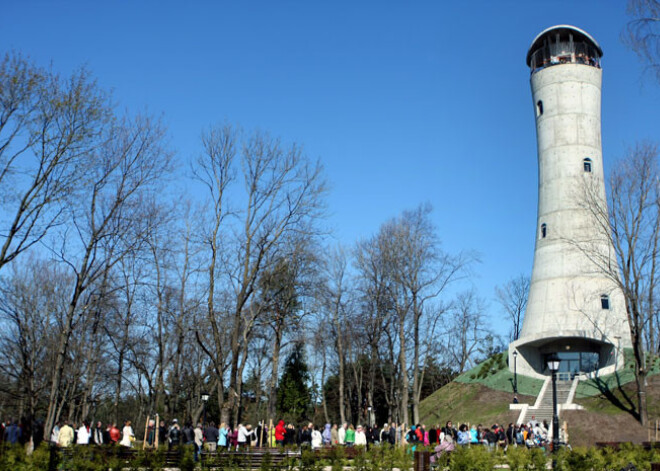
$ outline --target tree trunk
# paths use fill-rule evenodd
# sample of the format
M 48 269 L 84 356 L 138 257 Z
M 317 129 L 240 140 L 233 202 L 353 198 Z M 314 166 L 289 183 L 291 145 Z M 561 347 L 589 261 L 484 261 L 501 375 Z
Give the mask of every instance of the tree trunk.
M 405 335 L 405 326 L 402 318 L 399 321 L 399 341 L 400 345 L 399 360 L 401 371 L 401 385 L 399 397 L 401 398 L 400 405 L 402 423 L 408 425 L 410 424 L 408 411 L 409 395 L 409 382 L 406 369 Z
M 326 372 L 326 357 L 324 351 L 321 378 L 321 388 L 320 386 L 322 397 L 322 405 L 325 419 L 325 423 L 330 423 L 327 407 L 326 397 L 324 388 Z
M 420 358 L 420 329 L 421 307 L 418 305 L 416 295 L 413 293 L 413 317 L 414 321 L 413 332 L 413 352 L 413 396 L 412 400 L 413 404 L 413 420 L 415 424 L 419 424 L 419 390 L 421 389 L 420 376 L 420 368 L 419 364 Z
M 268 388 L 268 415 L 269 419 L 275 419 L 276 407 L 276 390 L 278 379 L 278 372 L 281 344 L 281 330 L 276 328 L 273 342 L 272 361 L 272 370 Z
M 339 321 L 339 316 L 337 311 L 335 317 L 335 326 L 337 333 L 336 345 L 338 357 L 338 377 L 339 411 L 341 424 L 346 423 L 345 404 L 345 374 L 344 353 L 342 327 Z M 338 307 L 335 309 L 338 311 Z
M 119 425 L 119 404 L 121 396 L 121 388 L 122 386 L 123 370 L 124 352 L 123 347 L 119 353 L 118 360 L 117 375 L 115 387 L 115 391 L 113 405 L 113 421 Z
M 641 337 L 641 333 L 639 329 L 634 329 L 633 340 L 633 349 L 636 363 L 635 376 L 637 390 L 638 408 L 638 419 L 641 425 L 646 426 L 648 421 L 646 389 L 647 385 L 646 378 L 648 373 L 647 370 L 643 347 L 643 341 Z
M 51 383 L 48 409 L 45 424 L 45 434 L 50 434 L 55 423 L 57 412 L 57 407 L 65 361 L 68 350 L 71 334 L 73 330 L 73 323 L 75 312 L 79 298 L 83 290 L 81 275 L 78 273 L 76 285 L 71 300 L 69 304 L 62 331 L 59 337 L 59 341 Z

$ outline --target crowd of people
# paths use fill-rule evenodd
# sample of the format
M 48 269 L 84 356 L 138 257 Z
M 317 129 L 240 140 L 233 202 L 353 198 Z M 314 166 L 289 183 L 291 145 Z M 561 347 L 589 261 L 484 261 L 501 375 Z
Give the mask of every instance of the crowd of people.
M 203 448 L 210 452 L 221 451 L 240 451 L 255 447 L 297 446 L 317 449 L 327 446 L 343 446 L 347 447 L 385 445 L 407 445 L 414 449 L 419 446 L 433 447 L 434 451 L 434 460 L 443 454 L 454 450 L 456 446 L 480 445 L 505 448 L 509 446 L 545 447 L 548 440 L 548 423 L 536 421 L 534 417 L 526 424 L 509 424 L 507 428 L 497 423 L 490 427 L 462 424 L 457 429 L 450 420 L 443 426 L 438 425 L 429 427 L 421 424 L 408 427 L 393 423 L 379 427 L 348 424 L 326 424 L 320 427 L 310 422 L 298 427 L 280 420 L 276 425 L 260 423 L 254 428 L 249 424 L 239 423 L 235 428 L 222 423 L 218 426 L 212 421 L 204 425 L 200 421 L 194 428 L 191 421 L 182 426 L 176 418 L 168 424 L 163 420 L 149 420 L 145 428 L 144 446 L 150 448 L 166 447 L 171 450 L 181 446 L 193 446 L 196 461 Z M 131 448 L 137 439 L 130 420 L 126 420 L 121 431 L 115 423 L 104 426 L 100 421 L 92 425 L 87 420 L 78 425 L 64 421 L 54 427 L 49 438 L 51 444 L 62 447 L 93 445 L 116 445 Z M 23 443 L 26 438 L 25 431 L 17 421 L 8 421 L 2 424 L 2 437 L 4 442 L 11 444 Z

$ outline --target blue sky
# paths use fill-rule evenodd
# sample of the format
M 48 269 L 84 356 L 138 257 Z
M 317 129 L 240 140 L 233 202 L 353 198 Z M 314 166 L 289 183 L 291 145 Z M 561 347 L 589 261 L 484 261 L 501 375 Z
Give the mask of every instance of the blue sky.
M 67 73 L 84 63 L 123 108 L 162 115 L 181 163 L 198 154 L 200 131 L 213 123 L 230 122 L 266 130 L 288 142 L 301 142 L 309 155 L 322 160 L 332 189 L 328 201 L 335 238 L 346 245 L 374 233 L 383 221 L 427 201 L 434 206 L 433 216 L 446 251 L 476 250 L 483 256 L 473 281 L 480 295 L 489 300 L 493 318 L 501 311 L 492 300 L 495 286 L 520 273 L 531 273 L 536 221 L 537 171 L 534 118 L 525 53 L 535 35 L 551 25 L 569 23 L 586 30 L 598 40 L 604 50 L 603 137 L 605 167 L 640 139 L 657 139 L 660 110 L 660 87 L 644 75 L 636 56 L 621 43 L 620 36 L 627 19 L 624 1 L 462 1 L 458 2 L 330 1 L 238 1 L 232 2 L 104 1 L 3 1 L 0 25 L 0 47 L 19 50 L 37 62 Z M 183 179 L 180 184 L 194 195 L 193 184 Z

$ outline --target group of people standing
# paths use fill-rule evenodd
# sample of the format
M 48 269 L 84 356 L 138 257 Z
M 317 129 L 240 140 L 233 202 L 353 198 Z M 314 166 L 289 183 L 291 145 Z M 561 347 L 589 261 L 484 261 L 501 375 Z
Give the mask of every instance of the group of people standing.
M 99 420 L 92 426 L 88 421 L 84 421 L 78 428 L 76 424 L 65 420 L 55 425 L 51 433 L 50 440 L 51 443 L 60 447 L 69 447 L 74 444 L 79 445 L 112 445 L 117 444 L 126 447 L 132 447 L 135 437 L 130 419 L 125 422 L 121 432 L 115 423 L 109 424 L 105 426 Z
M 203 449 L 210 452 L 223 451 L 243 451 L 253 447 L 301 446 L 316 449 L 326 446 L 343 446 L 402 445 L 434 447 L 435 452 L 434 459 L 446 452 L 451 452 L 456 446 L 479 445 L 506 447 L 510 445 L 531 447 L 548 445 L 548 422 L 537 422 L 533 417 L 529 423 L 516 425 L 511 422 L 506 429 L 497 423 L 490 427 L 462 424 L 456 429 L 450 420 L 443 426 L 438 425 L 429 427 L 421 424 L 408 427 L 395 423 L 378 426 L 366 426 L 344 423 L 340 425 L 327 423 L 323 427 L 308 422 L 299 427 L 281 420 L 275 426 L 259 423 L 255 429 L 249 424 L 240 423 L 235 428 L 223 423 L 218 426 L 212 421 L 204 426 L 200 421 L 195 428 L 190 421 L 181 426 L 176 418 L 168 424 L 163 420 L 149 420 L 145 429 L 144 446 L 150 448 L 166 447 L 170 450 L 180 446 L 193 446 L 196 461 Z M 54 445 L 65 448 L 74 445 L 117 445 L 131 448 L 136 440 L 131 421 L 127 420 L 121 430 L 114 424 L 104 425 L 99 421 L 92 425 L 87 420 L 78 426 L 74 423 L 63 421 L 54 427 L 50 436 L 50 442 Z M 2 424 L 2 440 L 10 444 L 21 444 L 26 431 L 15 421 L 8 421 Z
M 310 423 L 304 425 L 298 429 L 292 424 L 285 425 L 281 420 L 274 429 L 274 437 L 268 434 L 271 446 L 278 445 L 282 446 L 295 445 L 303 446 L 307 445 L 316 448 L 335 445 L 348 447 L 387 444 L 391 445 L 408 443 L 417 438 L 417 434 L 409 435 L 410 430 L 415 431 L 416 427 L 407 428 L 399 424 L 384 424 L 382 428 L 377 425 L 371 426 L 366 426 L 344 423 L 340 425 L 327 423 L 322 428 Z
M 238 450 L 247 448 L 259 440 L 258 435 L 261 430 L 261 425 L 255 431 L 250 424 L 245 425 L 241 423 L 233 429 L 222 422 L 218 428 L 213 420 L 205 426 L 199 421 L 194 428 L 191 421 L 181 426 L 178 419 L 173 419 L 169 425 L 162 419 L 157 425 L 155 420 L 150 420 L 147 425 L 146 432 L 146 446 L 150 448 L 157 448 L 161 446 L 167 446 L 170 450 L 182 446 L 194 446 L 194 459 L 199 460 L 199 454 L 204 448 L 208 451 L 213 452 L 220 450 Z

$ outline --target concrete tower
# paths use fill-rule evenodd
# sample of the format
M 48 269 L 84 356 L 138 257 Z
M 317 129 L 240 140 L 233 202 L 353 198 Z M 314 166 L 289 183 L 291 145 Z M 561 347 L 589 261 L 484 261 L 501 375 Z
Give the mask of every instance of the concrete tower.
M 536 125 L 539 172 L 538 215 L 533 269 L 527 307 L 520 338 L 509 346 L 509 366 L 513 370 L 515 361 L 518 373 L 538 377 L 548 376 L 545 360 L 549 354 L 558 354 L 561 359 L 561 370 L 573 373 L 612 372 L 623 362 L 622 348 L 630 346 L 630 335 L 622 292 L 601 267 L 604 262 L 616 267 L 616 261 L 609 236 L 596 224 L 593 208 L 606 208 L 601 142 L 601 47 L 588 33 L 573 26 L 561 25 L 544 30 L 533 41 L 526 58 L 531 71 L 531 84 Z

